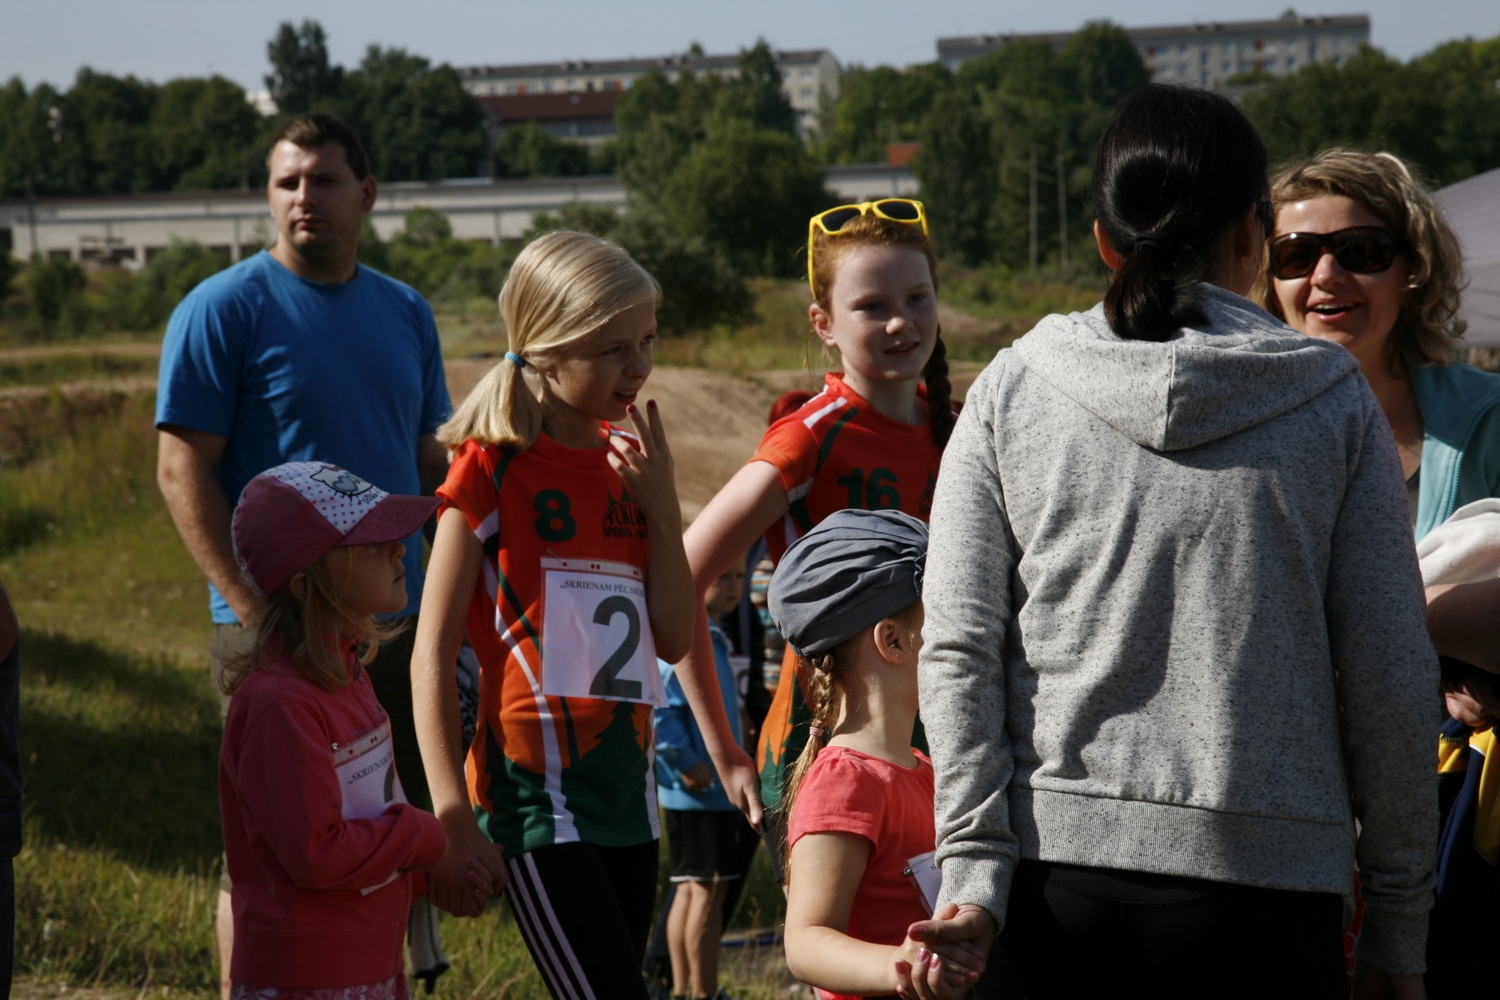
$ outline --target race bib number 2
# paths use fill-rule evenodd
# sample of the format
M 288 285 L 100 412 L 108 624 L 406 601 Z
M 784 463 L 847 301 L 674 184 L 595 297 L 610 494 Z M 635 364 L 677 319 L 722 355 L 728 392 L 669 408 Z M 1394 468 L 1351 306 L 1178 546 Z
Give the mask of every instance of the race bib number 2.
M 572 698 L 592 698 L 665 705 L 664 689 L 658 671 L 647 606 L 644 573 L 637 567 L 621 563 L 591 560 L 543 558 L 541 566 L 544 578 L 542 657 L 542 688 L 545 695 Z

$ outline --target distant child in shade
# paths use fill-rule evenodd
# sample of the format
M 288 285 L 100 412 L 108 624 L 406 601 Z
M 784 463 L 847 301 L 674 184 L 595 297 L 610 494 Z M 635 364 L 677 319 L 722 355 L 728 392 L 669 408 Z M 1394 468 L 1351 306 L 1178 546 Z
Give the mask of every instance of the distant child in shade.
M 447 842 L 436 817 L 407 803 L 394 765 L 390 719 L 377 701 L 364 668 L 391 633 L 375 616 L 399 612 L 407 602 L 402 540 L 417 532 L 438 504 L 435 499 L 389 495 L 341 468 L 316 461 L 280 465 L 250 480 L 233 514 L 233 540 L 243 573 L 266 600 L 249 653 L 228 662 L 223 684 L 230 701 L 220 760 L 220 799 L 236 933 L 230 971 L 235 1000 L 400 1000 L 409 996 L 402 951 L 410 904 L 426 890 L 425 874 L 413 871 L 441 859 Z M 468 859 L 473 892 L 484 899 L 504 870 L 497 851 Z
M 707 998 L 719 996 L 718 965 L 724 906 L 731 884 L 743 879 L 759 838 L 724 791 L 672 665 L 659 661 L 669 704 L 655 709 L 657 798 L 664 810 L 673 888 L 666 933 L 671 960 L 674 997 Z M 744 588 L 744 564 L 734 563 L 708 589 L 705 602 L 721 696 L 730 719 L 740 718 L 740 700 L 727 637 L 716 623 L 738 607 Z
M 933 768 L 927 756 L 910 745 L 918 705 L 917 664 L 923 618 L 921 583 L 927 545 L 927 525 L 903 512 L 850 510 L 832 513 L 789 548 L 777 568 L 768 594 L 772 614 L 810 680 L 811 734 L 791 774 L 783 804 L 788 826 L 786 960 L 797 979 L 818 989 L 824 1000 L 863 996 L 957 997 L 967 992 L 983 969 L 982 955 L 950 946 L 937 956 L 908 935 L 909 926 L 930 916 L 914 869 L 935 848 Z

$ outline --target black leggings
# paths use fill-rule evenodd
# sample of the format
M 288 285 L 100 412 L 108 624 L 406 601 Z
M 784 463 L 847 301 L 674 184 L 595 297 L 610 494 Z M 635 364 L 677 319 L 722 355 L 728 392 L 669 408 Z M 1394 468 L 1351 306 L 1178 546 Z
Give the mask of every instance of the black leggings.
M 1271 890 L 1211 881 L 1022 860 L 1017 870 L 1009 898 L 1006 926 L 992 955 L 992 964 L 1007 964 L 1015 995 L 1032 1000 L 1111 997 L 1194 998 L 1344 998 L 1348 996 L 1342 946 L 1343 900 L 1336 894 Z
M 511 881 L 506 891 L 524 941 L 552 996 L 558 1000 L 606 1000 L 610 998 L 648 998 L 641 970 L 655 901 L 658 857 L 656 840 L 617 849 L 584 843 L 570 843 L 543 847 L 506 859 Z

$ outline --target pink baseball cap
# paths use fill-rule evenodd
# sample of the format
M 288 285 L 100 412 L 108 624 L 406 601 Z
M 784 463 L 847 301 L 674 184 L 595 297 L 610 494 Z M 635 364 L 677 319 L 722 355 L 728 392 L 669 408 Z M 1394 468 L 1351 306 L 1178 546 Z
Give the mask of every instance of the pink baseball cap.
M 419 530 L 441 501 L 435 498 L 388 494 L 340 467 L 320 462 L 295 462 L 281 465 L 255 476 L 244 489 L 233 513 L 232 533 L 236 557 L 243 572 L 264 596 L 273 594 L 332 548 L 403 540 Z

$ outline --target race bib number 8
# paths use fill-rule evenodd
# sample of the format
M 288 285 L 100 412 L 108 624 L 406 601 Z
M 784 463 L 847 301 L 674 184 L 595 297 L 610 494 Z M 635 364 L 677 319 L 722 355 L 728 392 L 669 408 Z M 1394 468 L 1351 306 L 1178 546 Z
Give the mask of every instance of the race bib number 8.
M 544 577 L 542 656 L 542 688 L 545 695 L 572 698 L 593 698 L 664 705 L 666 700 L 657 665 L 647 606 L 644 575 L 640 569 L 627 564 L 588 560 L 544 558 L 541 565 Z

